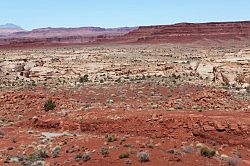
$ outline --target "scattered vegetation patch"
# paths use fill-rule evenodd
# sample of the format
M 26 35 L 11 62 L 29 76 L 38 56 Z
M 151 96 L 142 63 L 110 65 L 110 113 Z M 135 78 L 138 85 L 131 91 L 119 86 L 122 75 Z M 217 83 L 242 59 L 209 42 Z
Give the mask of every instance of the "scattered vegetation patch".
M 127 147 L 128 148 L 133 146 L 130 144 L 124 144 L 123 147 Z
M 37 86 L 37 84 L 33 81 L 32 80 L 31 86 Z
M 172 154 L 177 155 L 182 155 L 182 154 L 179 150 L 175 149 L 171 149 L 166 152 Z
M 28 160 L 32 161 L 36 161 L 44 159 L 49 157 L 48 153 L 45 148 L 39 148 L 38 150 L 34 152 L 29 155 Z
M 79 80 L 80 83 L 84 83 L 89 81 L 88 75 L 86 73 L 85 75 L 80 77 Z
M 75 157 L 76 162 L 77 161 L 81 161 L 81 160 L 85 162 L 89 161 L 91 158 L 89 153 L 85 153 L 83 154 L 77 154 Z
M 150 142 L 151 143 L 146 143 L 146 147 L 149 148 L 153 149 L 154 148 L 154 144 Z
M 121 138 L 120 143 L 121 144 L 122 144 L 126 141 L 127 137 L 128 136 L 125 136 Z
M 149 160 L 149 154 L 147 152 L 141 151 L 143 152 L 139 152 L 137 155 L 139 162 L 148 162 Z
M 47 112 L 51 110 L 54 110 L 56 106 L 56 104 L 51 100 L 53 99 L 47 99 L 49 100 L 45 101 L 44 108 L 45 111 Z
M 77 154 L 75 157 L 76 162 L 77 161 L 80 161 L 82 157 L 82 155 L 81 154 Z
M 182 105 L 179 104 L 176 108 L 179 110 L 182 110 L 183 109 Z
M 202 147 L 201 150 L 201 155 L 206 157 L 210 157 L 209 158 L 214 156 L 216 153 L 217 152 L 213 149 L 209 149 L 208 147 Z
M 116 136 L 113 134 L 109 134 L 107 135 L 106 136 L 107 142 L 113 142 L 117 140 Z
M 59 157 L 60 149 L 61 151 L 61 146 L 57 146 L 53 148 L 52 151 L 52 157 L 54 158 Z
M 82 160 L 85 162 L 89 161 L 91 158 L 89 154 L 90 153 L 84 153 L 82 156 Z
M 125 158 L 129 158 L 129 153 L 125 152 L 127 153 L 123 153 L 119 155 L 120 160 L 121 159 Z
M 84 104 L 83 108 L 86 109 L 87 109 L 91 107 L 91 104 L 86 104 L 88 103 Z
M 158 107 L 157 103 L 156 105 L 155 103 L 153 106 L 152 104 L 152 109 L 157 109 Z
M 106 147 L 101 147 L 100 152 L 104 157 L 108 156 L 109 152 L 109 149 Z
M 45 148 L 39 148 L 37 152 L 38 156 L 42 158 L 48 158 L 49 157 L 48 153 Z

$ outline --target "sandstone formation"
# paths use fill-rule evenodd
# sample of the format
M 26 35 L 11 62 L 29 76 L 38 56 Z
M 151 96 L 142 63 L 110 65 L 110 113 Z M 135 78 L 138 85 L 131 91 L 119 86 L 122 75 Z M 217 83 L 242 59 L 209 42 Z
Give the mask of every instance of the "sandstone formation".
M 137 42 L 142 43 L 146 42 L 153 43 L 185 43 L 192 42 L 200 40 L 241 40 L 250 38 L 250 21 L 243 22 L 233 22 L 215 23 L 217 22 L 211 23 L 182 23 L 171 25 L 147 26 L 140 27 L 136 30 L 130 32 L 122 37 L 121 40 L 132 42 Z
M 79 44 L 93 44 L 116 43 L 124 44 L 125 43 L 192 43 L 200 41 L 205 42 L 211 43 L 216 42 L 218 43 L 238 41 L 249 41 L 250 35 L 250 21 L 243 21 L 241 22 L 223 22 L 201 23 L 182 23 L 170 25 L 146 26 L 130 28 L 115 28 L 107 29 L 95 27 L 71 28 L 46 28 L 36 29 L 31 31 L 14 33 L 4 38 L 0 39 L 0 46 L 26 46 L 44 46 L 66 44 L 66 45 Z

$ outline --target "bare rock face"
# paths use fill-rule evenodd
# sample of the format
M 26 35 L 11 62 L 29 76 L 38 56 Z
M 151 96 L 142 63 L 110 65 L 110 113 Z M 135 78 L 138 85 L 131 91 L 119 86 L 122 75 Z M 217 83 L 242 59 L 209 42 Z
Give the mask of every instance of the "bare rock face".
M 41 67 L 37 66 L 39 67 L 34 67 L 30 69 L 30 76 L 33 77 L 48 76 L 49 76 L 53 75 L 54 71 L 52 68 L 45 67 Z
M 29 61 L 31 62 L 26 62 L 25 66 L 24 67 L 25 70 L 27 71 L 31 69 L 32 68 L 37 66 L 37 63 L 33 61 Z
M 0 63 L 0 67 L 2 72 L 4 73 L 15 72 L 20 72 L 24 70 L 24 62 L 14 62 L 7 61 Z

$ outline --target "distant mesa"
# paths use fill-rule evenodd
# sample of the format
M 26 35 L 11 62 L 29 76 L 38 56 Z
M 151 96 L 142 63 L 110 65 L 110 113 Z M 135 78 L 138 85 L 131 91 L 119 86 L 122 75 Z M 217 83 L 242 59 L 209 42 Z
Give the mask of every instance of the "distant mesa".
M 238 22 L 221 22 L 199 23 L 181 23 L 170 25 L 147 26 L 143 26 L 123 36 L 120 40 L 123 41 L 127 41 L 139 43 L 187 43 L 199 41 L 205 41 L 210 40 L 211 42 L 218 41 L 241 40 L 250 39 L 250 21 L 240 21 Z
M 21 28 L 21 27 L 11 23 L 8 23 L 4 25 L 0 25 L 0 37 L 5 37 L 10 35 L 14 33 L 20 32 L 24 32 L 25 30 Z
M 221 22 L 199 23 L 179 23 L 171 25 L 161 25 L 145 26 L 135 27 L 113 28 L 88 27 L 70 28 L 45 28 L 35 29 L 31 31 L 20 30 L 7 34 L 5 31 L 5 36 L 1 32 L 5 29 L 0 29 L 0 47 L 8 46 L 6 47 L 18 46 L 18 47 L 62 45 L 85 44 L 99 44 L 108 43 L 121 44 L 158 43 L 202 43 L 212 43 L 241 42 L 250 42 L 250 21 L 239 21 L 237 22 Z M 11 25 L 7 24 L 7 27 L 14 27 Z M 14 29 L 7 29 L 10 31 Z
M 100 35 L 107 36 L 112 36 L 123 35 L 135 29 L 136 28 L 109 28 L 93 27 L 89 27 L 69 28 L 63 28 L 65 27 L 59 28 L 55 28 L 47 27 L 49 28 L 44 28 L 34 29 L 31 31 L 27 31 L 13 34 L 10 36 L 8 37 L 25 38 L 53 38 L 57 37 L 58 38 L 75 37 L 85 37 L 87 38 L 92 37 L 96 37 Z

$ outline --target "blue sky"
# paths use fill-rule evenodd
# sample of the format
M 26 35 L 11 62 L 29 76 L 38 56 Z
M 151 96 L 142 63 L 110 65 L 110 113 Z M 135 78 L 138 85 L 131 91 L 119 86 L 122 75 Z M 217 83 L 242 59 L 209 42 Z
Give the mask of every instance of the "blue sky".
M 78 27 L 89 26 L 112 27 L 117 27 L 162 24 L 171 24 L 181 22 L 199 22 L 222 21 L 227 21 L 250 20 L 250 0 L 0 0 L 0 24 L 4 24 L 8 22 L 17 24 L 26 29 L 29 29 L 45 27 Z

